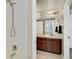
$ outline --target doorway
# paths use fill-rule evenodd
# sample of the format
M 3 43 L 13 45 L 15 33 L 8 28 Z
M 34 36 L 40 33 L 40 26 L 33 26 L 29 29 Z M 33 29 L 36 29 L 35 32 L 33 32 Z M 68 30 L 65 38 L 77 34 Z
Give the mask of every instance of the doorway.
M 68 3 L 70 3 L 66 0 L 59 0 L 61 1 L 57 0 L 36 0 L 36 5 L 34 5 L 33 7 L 34 9 L 34 6 L 36 6 L 36 10 L 32 10 L 36 13 L 32 15 L 36 18 L 32 18 L 37 20 L 32 21 L 37 23 L 34 23 L 37 25 L 34 27 L 34 31 L 35 29 L 36 31 L 32 33 L 37 34 L 33 36 L 36 37 L 32 39 L 36 39 L 32 41 L 32 48 L 35 48 L 31 50 L 33 51 L 32 52 L 33 56 L 32 54 L 33 59 L 43 59 L 41 58 L 46 59 L 46 58 L 48 59 L 52 59 L 52 58 L 56 59 L 60 58 L 61 59 L 69 59 L 69 44 L 68 36 L 65 37 L 64 35 L 66 35 L 66 33 L 64 33 L 64 27 L 66 28 L 64 24 L 65 20 L 64 22 L 64 17 L 65 15 L 64 10 L 69 4 Z M 67 3 L 68 5 L 65 5 L 66 1 Z M 68 45 L 65 44 L 67 44 L 68 42 Z M 36 26 L 36 30 L 35 28 Z M 66 18 L 65 19 L 66 21 Z
M 63 33 L 64 25 L 64 4 L 66 0 L 36 0 L 36 52 L 37 50 L 36 55 L 37 58 L 35 59 L 62 59 L 61 55 L 63 54 L 63 50 L 64 50 L 62 46 L 64 44 L 62 44 L 64 36 L 64 31 Z

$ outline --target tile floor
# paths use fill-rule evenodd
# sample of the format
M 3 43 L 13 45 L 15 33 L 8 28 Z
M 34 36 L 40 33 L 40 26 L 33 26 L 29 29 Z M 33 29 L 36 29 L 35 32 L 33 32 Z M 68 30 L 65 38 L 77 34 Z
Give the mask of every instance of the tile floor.
M 38 50 L 37 53 L 37 59 L 62 59 L 60 55 L 55 54 L 51 53 Z

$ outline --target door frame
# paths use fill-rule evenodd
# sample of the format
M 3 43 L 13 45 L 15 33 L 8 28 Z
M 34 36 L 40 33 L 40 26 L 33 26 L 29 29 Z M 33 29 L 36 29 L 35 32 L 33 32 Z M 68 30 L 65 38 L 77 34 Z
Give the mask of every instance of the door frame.
M 37 53 L 36 48 L 36 42 L 37 44 L 36 35 L 36 0 L 31 0 L 32 2 L 32 59 L 37 59 L 36 55 L 37 55 L 36 51 Z
M 64 6 L 64 59 L 70 59 L 69 56 L 70 58 L 69 51 L 70 46 L 69 48 L 70 45 L 68 44 L 70 44 L 68 36 L 69 37 L 72 39 L 71 36 L 73 35 L 69 35 L 73 33 L 68 33 L 69 30 L 67 26 L 67 22 L 69 19 L 69 15 L 68 14 L 69 10 L 69 6 L 72 1 L 73 0 L 67 0 Z M 68 16 L 67 17 L 67 15 L 68 15 Z M 67 21 L 67 19 L 68 19 L 68 20 Z M 71 24 L 71 23 L 70 22 L 70 24 Z

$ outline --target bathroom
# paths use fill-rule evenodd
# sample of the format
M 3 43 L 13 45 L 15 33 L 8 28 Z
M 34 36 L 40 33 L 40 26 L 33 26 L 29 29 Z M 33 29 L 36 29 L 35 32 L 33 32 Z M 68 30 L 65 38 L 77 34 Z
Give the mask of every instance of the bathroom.
M 45 58 L 49 59 L 53 59 L 51 58 L 57 59 L 61 59 L 62 50 L 63 46 L 62 48 L 63 33 L 63 30 L 64 26 L 63 28 L 64 24 L 64 6 L 65 0 L 37 0 L 36 3 L 36 16 L 37 16 L 36 20 L 37 24 L 36 22 L 37 28 L 36 26 L 37 33 L 36 31 L 37 45 L 37 59 L 44 59 L 42 58 L 47 59 Z
M 64 31 L 64 28 L 67 26 L 63 25 L 66 23 L 63 22 L 65 22 L 64 20 L 70 15 L 66 16 L 64 15 L 67 14 L 63 12 L 65 11 L 66 13 L 68 11 L 64 9 L 71 4 L 68 1 L 67 6 L 64 7 L 64 6 L 67 1 L 67 0 L 6 0 L 6 12 L 7 10 L 6 15 L 7 13 L 6 20 L 7 18 L 6 24 L 7 28 L 6 26 L 7 36 L 6 35 L 7 42 L 7 46 L 6 44 L 7 48 L 6 47 L 7 55 L 7 59 L 64 59 L 62 58 L 67 59 L 69 59 L 69 46 L 68 42 L 66 41 L 70 40 L 68 38 L 70 38 Z M 65 39 L 64 35 L 68 37 L 67 39 L 66 37 Z M 71 2 L 71 0 L 68 0 L 69 1 Z M 68 26 L 67 23 L 65 24 Z M 67 9 L 69 10 L 68 7 Z M 67 43 L 68 45 L 66 45 Z M 65 47 L 65 51 L 64 49 Z

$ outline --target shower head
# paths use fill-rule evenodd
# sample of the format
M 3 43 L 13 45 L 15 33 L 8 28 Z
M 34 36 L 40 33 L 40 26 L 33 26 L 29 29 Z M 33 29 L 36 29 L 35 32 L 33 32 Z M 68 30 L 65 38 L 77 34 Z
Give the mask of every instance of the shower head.
M 8 0 L 11 5 L 15 4 L 17 2 L 14 0 Z
M 12 23 L 10 33 L 10 37 L 14 38 L 16 35 L 14 24 L 14 18 L 15 14 L 13 13 L 15 13 L 14 8 L 15 10 L 15 6 L 14 6 L 16 2 L 15 0 L 7 0 L 8 4 L 9 3 L 11 7 L 11 10 L 12 14 L 11 12 L 12 16 L 11 14 L 12 19 Z

